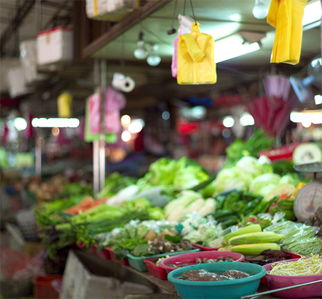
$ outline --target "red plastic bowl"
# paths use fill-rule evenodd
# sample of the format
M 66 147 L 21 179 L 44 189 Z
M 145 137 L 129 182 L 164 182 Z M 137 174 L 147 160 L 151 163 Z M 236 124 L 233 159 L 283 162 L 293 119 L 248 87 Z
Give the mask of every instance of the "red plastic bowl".
M 219 249 L 219 247 L 217 248 L 206 247 L 198 244 L 193 244 L 193 247 L 200 249 L 202 251 L 214 251 Z
M 116 262 L 123 265 L 129 265 L 128 259 L 126 258 L 123 259 L 119 259 L 117 258 L 115 253 L 111 247 L 106 247 L 106 249 L 109 253 L 112 261 Z
M 163 280 L 167 280 L 167 273 L 165 269 L 155 264 L 155 260 L 156 261 L 160 258 L 152 258 L 150 259 L 145 259 L 144 262 L 146 264 L 149 275 L 150 274 L 153 276 Z
M 293 259 L 291 260 L 286 260 L 268 264 L 263 266 L 267 270 L 267 275 L 265 276 L 268 289 L 273 290 L 279 288 L 290 286 L 297 284 L 305 283 L 313 281 L 322 279 L 322 274 L 302 276 L 291 276 L 273 275 L 268 273 L 271 269 L 272 265 L 278 263 L 295 261 L 299 259 Z M 316 284 L 305 286 L 278 292 L 274 293 L 275 296 L 286 298 L 311 298 L 318 297 L 322 296 L 322 282 Z
M 97 252 L 97 255 L 105 260 L 111 260 L 111 256 L 110 251 L 106 248 L 102 248 L 104 249 L 97 249 L 96 254 Z
M 242 262 L 246 259 L 245 258 L 242 254 L 234 252 L 222 251 L 221 252 L 217 251 L 202 251 L 200 252 L 188 253 L 170 257 L 165 259 L 160 262 L 160 267 L 164 268 L 166 271 L 168 273 L 178 268 L 167 266 L 171 264 L 193 263 L 194 263 L 197 258 L 218 259 L 216 258 L 225 257 L 229 257 L 233 258 L 236 262 Z

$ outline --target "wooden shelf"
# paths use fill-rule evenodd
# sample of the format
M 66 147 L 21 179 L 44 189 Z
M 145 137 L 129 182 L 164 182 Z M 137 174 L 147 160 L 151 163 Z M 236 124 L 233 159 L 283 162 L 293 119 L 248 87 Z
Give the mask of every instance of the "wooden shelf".
M 85 47 L 82 51 L 81 56 L 84 58 L 92 56 L 96 52 L 102 47 L 106 45 L 114 40 L 135 25 L 141 22 L 145 18 L 151 14 L 159 9 L 166 4 L 172 0 L 150 0 L 140 8 L 136 9 L 131 13 L 123 18 L 123 19 L 112 26 L 104 33 Z

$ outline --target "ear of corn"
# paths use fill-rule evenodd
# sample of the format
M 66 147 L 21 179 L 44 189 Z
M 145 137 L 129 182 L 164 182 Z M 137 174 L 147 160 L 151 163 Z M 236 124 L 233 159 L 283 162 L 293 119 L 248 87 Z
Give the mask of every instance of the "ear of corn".
M 238 252 L 247 255 L 258 255 L 265 250 L 269 249 L 272 250 L 280 250 L 280 246 L 278 244 L 274 243 L 258 243 L 254 244 L 247 244 L 232 246 L 230 249 L 230 251 L 234 252 Z
M 229 239 L 229 244 L 234 245 L 246 244 L 261 243 L 271 243 L 278 242 L 282 237 L 282 235 L 274 233 L 275 232 L 257 232 L 255 233 L 249 233 L 233 237 L 234 238 Z
M 227 242 L 232 238 L 238 236 L 245 234 L 252 233 L 261 232 L 261 226 L 258 224 L 252 224 L 247 226 L 246 226 L 239 229 L 235 231 L 225 235 L 224 237 L 224 241 Z

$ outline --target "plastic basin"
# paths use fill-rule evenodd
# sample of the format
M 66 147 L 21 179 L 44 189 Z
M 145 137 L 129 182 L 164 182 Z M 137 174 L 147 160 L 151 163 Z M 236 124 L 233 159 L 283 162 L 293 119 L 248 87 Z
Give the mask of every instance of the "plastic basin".
M 195 265 L 180 268 L 173 271 L 168 274 L 168 280 L 173 283 L 180 297 L 186 299 L 240 299 L 240 297 L 255 293 L 258 288 L 261 279 L 266 273 L 264 267 L 255 264 L 235 262 L 220 262 L 216 263 L 212 263 Z M 243 271 L 251 275 L 248 277 L 239 279 L 222 281 L 190 281 L 179 279 L 180 275 L 187 270 L 197 270 L 199 269 L 204 269 L 213 272 L 223 272 L 227 270 L 236 270 Z
M 289 286 L 297 284 L 305 283 L 313 281 L 322 279 L 322 274 L 301 276 L 291 276 L 273 275 L 268 273 L 265 278 L 266 278 L 266 283 L 267 287 L 271 290 L 275 289 Z M 322 297 L 322 282 L 316 284 L 305 286 L 287 290 L 274 293 L 274 295 L 285 298 L 307 298 Z M 281 261 L 264 265 L 266 271 L 271 271 L 272 265 L 278 263 L 295 261 L 299 259 L 293 259 L 291 260 Z
M 246 259 L 245 258 L 242 254 L 233 252 L 229 252 L 210 251 L 206 251 L 202 252 L 188 253 L 178 256 L 176 256 L 170 257 L 165 259 L 160 262 L 160 266 L 167 271 L 167 273 L 179 268 L 170 266 L 168 265 L 174 264 L 191 263 L 195 263 L 195 260 L 198 258 L 216 259 L 222 257 L 229 257 L 233 258 L 236 262 L 242 262 Z
M 147 256 L 139 257 L 131 255 L 133 254 L 128 254 L 127 257 L 128 257 L 130 266 L 137 270 L 141 272 L 147 272 L 147 268 L 145 263 L 144 262 L 145 259 L 156 258 L 167 257 L 165 256 L 180 255 L 186 253 L 196 252 L 200 250 L 196 248 L 196 249 L 189 250 L 185 251 L 172 252 Z

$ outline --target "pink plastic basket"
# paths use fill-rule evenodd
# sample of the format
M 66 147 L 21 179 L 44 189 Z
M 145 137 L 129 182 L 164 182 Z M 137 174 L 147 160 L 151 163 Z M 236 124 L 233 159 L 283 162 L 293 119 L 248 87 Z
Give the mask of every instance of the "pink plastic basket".
M 217 248 L 206 247 L 198 244 L 193 244 L 194 247 L 200 249 L 202 251 L 214 251 L 219 249 L 219 247 Z
M 245 258 L 242 254 L 234 252 L 218 251 L 203 251 L 205 252 L 200 251 L 202 252 L 188 253 L 170 257 L 165 259 L 160 262 L 160 267 L 162 267 L 168 273 L 178 268 L 174 267 L 171 267 L 167 265 L 175 264 L 190 263 L 194 263 L 197 258 L 217 259 L 221 257 L 229 257 L 233 258 L 236 262 L 242 262 L 246 259 Z
M 274 275 L 267 273 L 267 275 L 265 276 L 268 289 L 272 290 L 293 285 L 298 284 L 309 282 L 322 279 L 322 274 L 302 276 L 290 276 Z M 322 294 L 322 282 L 316 284 L 305 286 L 278 292 L 274 293 L 274 295 L 285 298 L 309 298 L 320 297 Z M 271 270 L 272 264 L 295 261 L 299 259 L 293 259 L 291 260 L 286 260 L 265 265 L 264 266 L 267 272 Z

